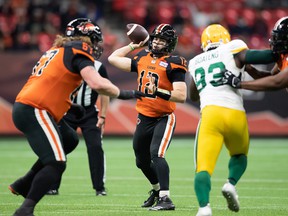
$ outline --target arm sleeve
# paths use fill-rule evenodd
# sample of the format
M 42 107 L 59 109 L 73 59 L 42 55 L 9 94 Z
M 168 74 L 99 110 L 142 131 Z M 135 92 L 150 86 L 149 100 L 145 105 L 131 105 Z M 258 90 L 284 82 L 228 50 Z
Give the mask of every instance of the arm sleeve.
M 267 64 L 272 63 L 277 61 L 277 55 L 276 55 L 271 51 L 273 50 L 248 50 L 246 51 L 245 62 L 247 64 Z
M 131 64 L 131 72 L 137 72 L 137 61 L 134 59 L 132 59 Z
M 98 71 L 101 76 L 105 78 L 109 79 L 107 71 L 104 65 L 102 64 L 99 69 L 99 71 Z
M 177 68 L 172 71 L 171 72 L 169 76 L 169 80 L 173 83 L 173 82 L 184 81 L 185 81 L 185 73 L 187 73 L 183 70 L 179 68 Z

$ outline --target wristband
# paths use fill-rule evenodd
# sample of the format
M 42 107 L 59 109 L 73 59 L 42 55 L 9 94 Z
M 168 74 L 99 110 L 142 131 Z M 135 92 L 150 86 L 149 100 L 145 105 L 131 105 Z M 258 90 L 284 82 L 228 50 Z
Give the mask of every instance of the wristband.
M 129 46 L 131 51 L 133 51 L 135 49 L 131 44 L 127 45 Z
M 157 89 L 155 93 L 155 95 L 163 99 L 168 101 L 169 100 L 171 96 L 171 92 L 167 90 L 158 88 Z

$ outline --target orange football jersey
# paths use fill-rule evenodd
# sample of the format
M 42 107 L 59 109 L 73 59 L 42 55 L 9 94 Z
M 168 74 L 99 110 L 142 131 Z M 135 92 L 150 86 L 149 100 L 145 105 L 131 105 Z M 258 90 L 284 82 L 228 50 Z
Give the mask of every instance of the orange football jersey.
M 180 73 L 183 79 L 177 80 L 175 81 L 184 81 L 185 75 L 187 71 L 187 61 L 183 57 L 175 56 L 163 56 L 159 58 L 154 59 L 151 55 L 151 53 L 146 50 L 142 50 L 134 57 L 132 63 L 132 72 L 136 72 L 133 69 L 137 69 L 138 77 L 137 79 L 138 83 L 138 91 L 145 92 L 147 96 L 142 98 L 142 100 L 137 100 L 136 108 L 137 112 L 149 117 L 159 117 L 168 114 L 172 113 L 176 108 L 176 103 L 174 102 L 168 101 L 154 95 L 146 89 L 147 85 L 149 84 L 149 80 L 150 76 L 155 77 L 155 84 L 157 88 L 159 88 L 171 91 L 173 90 L 173 77 L 175 77 L 173 73 Z
M 34 67 L 31 75 L 22 89 L 16 97 L 16 101 L 40 109 L 47 110 L 52 115 L 56 122 L 59 122 L 63 116 L 71 106 L 71 98 L 73 94 L 81 84 L 82 80 L 80 73 L 73 70 L 72 63 L 72 59 L 77 55 L 82 55 L 86 56 L 94 62 L 94 58 L 92 56 L 92 48 L 85 43 L 78 41 L 67 43 L 64 47 L 58 48 L 52 47 L 50 50 L 46 51 Z

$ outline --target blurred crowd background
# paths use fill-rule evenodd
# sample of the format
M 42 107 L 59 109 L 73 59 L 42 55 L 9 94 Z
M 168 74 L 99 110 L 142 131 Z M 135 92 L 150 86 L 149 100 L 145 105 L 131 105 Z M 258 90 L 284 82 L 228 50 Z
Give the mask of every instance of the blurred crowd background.
M 104 37 L 104 46 L 105 50 L 104 57 L 123 44 L 129 42 L 126 33 L 126 23 L 138 23 L 142 25 L 151 32 L 155 25 L 161 23 L 170 23 L 176 28 L 179 36 L 179 42 L 176 52 L 189 59 L 200 52 L 200 36 L 203 29 L 208 25 L 212 23 L 220 23 L 228 28 L 233 38 L 237 37 L 242 39 L 248 44 L 250 48 L 269 48 L 269 38 L 270 32 L 275 22 L 281 17 L 288 15 L 288 0 L 282 0 L 186 0 L 177 1 L 171 0 L 129 0 L 0 0 L 0 52 L 7 51 L 18 51 L 37 50 L 44 53 L 52 44 L 56 34 L 62 34 L 68 22 L 74 18 L 85 17 L 89 18 L 95 22 L 101 27 Z
M 251 49 L 268 49 L 270 33 L 276 21 L 280 18 L 288 15 L 288 0 L 157 0 L 0 0 L 0 63 L 1 67 L 0 78 L 0 134 L 15 134 L 19 133 L 13 125 L 11 115 L 12 106 L 18 93 L 30 75 L 33 67 L 43 52 L 50 48 L 57 34 L 63 34 L 69 21 L 81 17 L 86 17 L 97 23 L 101 27 L 104 38 L 103 46 L 104 52 L 100 59 L 106 67 L 110 80 L 122 89 L 133 89 L 137 88 L 136 74 L 123 73 L 108 63 L 107 58 L 114 50 L 130 42 L 126 34 L 126 24 L 131 23 L 137 23 L 143 25 L 150 33 L 159 23 L 170 23 L 176 29 L 179 36 L 179 42 L 175 53 L 185 57 L 189 60 L 202 51 L 200 47 L 200 37 L 203 29 L 208 25 L 214 23 L 219 23 L 225 26 L 230 31 L 232 38 L 239 38 L 244 40 Z M 248 114 L 249 127 L 252 135 L 288 135 L 288 107 L 287 92 L 284 90 L 272 92 L 255 92 L 243 90 L 245 108 Z M 133 133 L 135 112 L 134 103 L 122 102 L 116 99 L 116 103 L 111 103 L 105 132 L 109 134 L 128 134 Z M 178 125 L 175 134 L 193 134 L 197 125 L 199 104 L 187 99 L 187 103 L 177 108 Z M 130 123 L 119 121 L 119 116 L 129 119 Z M 268 70 L 273 65 L 257 65 Z M 132 125 L 133 127 L 128 130 L 127 125 Z

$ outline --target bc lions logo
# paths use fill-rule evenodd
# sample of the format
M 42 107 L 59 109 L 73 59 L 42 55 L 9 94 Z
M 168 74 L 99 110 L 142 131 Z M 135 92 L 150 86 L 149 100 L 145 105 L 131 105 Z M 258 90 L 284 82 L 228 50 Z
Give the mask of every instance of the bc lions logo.
M 138 117 L 137 119 L 137 124 L 138 126 L 141 122 L 141 121 Z

